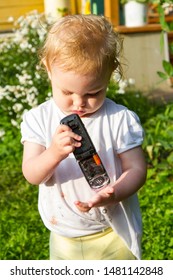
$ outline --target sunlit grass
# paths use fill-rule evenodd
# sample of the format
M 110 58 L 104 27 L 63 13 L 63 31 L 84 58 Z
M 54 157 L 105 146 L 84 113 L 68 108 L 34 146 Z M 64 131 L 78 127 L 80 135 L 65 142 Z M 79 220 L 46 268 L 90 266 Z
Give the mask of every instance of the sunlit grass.
M 0 238 L 1 242 L 0 259 L 9 260 L 27 260 L 31 259 L 35 260 L 42 259 L 49 259 L 49 233 L 43 224 L 39 215 L 37 208 L 37 204 L 38 188 L 35 186 L 30 186 L 22 176 L 20 173 L 14 174 L 14 170 L 12 176 L 13 178 L 15 174 L 15 181 L 11 180 L 11 183 L 7 186 L 1 186 L 0 193 L 0 198 L 1 212 L 0 221 L 1 227 Z M 1 172 L 1 177 L 4 176 L 10 180 L 10 172 L 7 174 L 2 174 Z

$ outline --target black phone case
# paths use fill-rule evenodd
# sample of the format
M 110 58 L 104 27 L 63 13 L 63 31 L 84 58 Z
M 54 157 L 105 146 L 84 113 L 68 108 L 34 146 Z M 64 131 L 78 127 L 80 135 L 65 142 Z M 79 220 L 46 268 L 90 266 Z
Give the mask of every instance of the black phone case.
M 82 121 L 78 115 L 76 114 L 72 114 L 62 119 L 60 123 L 63 124 L 68 125 L 72 130 L 75 133 L 82 136 L 81 145 L 82 143 L 81 147 L 75 149 L 73 153 L 87 181 L 92 189 L 97 190 L 109 184 L 110 180 L 108 175 L 99 156 L 85 127 Z

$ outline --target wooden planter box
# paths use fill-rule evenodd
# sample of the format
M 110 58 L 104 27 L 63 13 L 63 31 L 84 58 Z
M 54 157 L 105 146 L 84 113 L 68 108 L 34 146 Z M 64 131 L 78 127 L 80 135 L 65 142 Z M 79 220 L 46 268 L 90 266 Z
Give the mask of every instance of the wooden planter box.
M 43 12 L 44 11 L 44 7 L 43 0 L 14 0 L 16 1 L 12 0 L 5 1 L 7 0 L 1 0 L 0 3 L 0 31 L 2 32 L 11 30 L 14 21 L 21 16 L 31 11 L 36 10 L 39 12 Z M 11 23 L 9 20 L 11 17 Z

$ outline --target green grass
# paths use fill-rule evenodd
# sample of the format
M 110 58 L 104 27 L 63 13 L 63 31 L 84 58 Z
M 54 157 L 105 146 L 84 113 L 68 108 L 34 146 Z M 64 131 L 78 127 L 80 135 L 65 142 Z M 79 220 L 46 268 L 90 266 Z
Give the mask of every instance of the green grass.
M 8 186 L 3 187 L 1 184 L 0 195 L 1 215 L 0 220 L 1 227 L 0 238 L 1 242 L 0 259 L 7 260 L 30 260 L 49 259 L 49 231 L 45 227 L 42 222 L 37 209 L 37 205 L 38 187 L 34 186 L 30 186 L 22 176 L 20 171 L 16 172 L 12 170 L 10 174 L 10 172 L 3 174 L 1 172 L 1 177 L 6 177 L 8 182 L 11 177 L 11 181 Z
M 172 236 L 173 229 L 173 209 L 172 204 L 173 190 L 172 186 L 173 182 L 173 177 L 169 168 L 165 166 L 165 170 L 160 170 L 160 172 L 154 169 L 148 169 L 148 178 L 145 185 L 139 192 L 139 197 L 141 208 L 143 223 L 143 237 L 142 241 L 143 255 L 143 259 L 152 260 L 173 260 L 173 234 Z

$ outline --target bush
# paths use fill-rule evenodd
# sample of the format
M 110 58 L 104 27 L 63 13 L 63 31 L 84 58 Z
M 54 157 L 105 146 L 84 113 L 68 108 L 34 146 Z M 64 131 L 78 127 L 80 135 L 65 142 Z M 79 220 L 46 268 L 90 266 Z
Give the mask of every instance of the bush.
M 140 119 L 142 124 L 144 124 L 147 120 L 158 112 L 164 110 L 163 106 L 148 99 L 146 95 L 145 95 L 139 90 L 135 88 L 135 85 L 130 85 L 129 86 L 128 81 L 124 81 L 125 85 L 125 88 L 124 86 L 122 90 L 120 86 L 114 79 L 112 79 L 109 84 L 107 92 L 107 96 L 111 99 L 117 103 L 121 104 L 133 111 L 136 112 Z
M 1 38 L 0 47 L 1 54 L 0 59 L 0 100 L 1 104 L 0 111 L 1 118 L 0 129 L 0 155 L 1 165 L 0 170 L 1 174 L 0 178 L 1 228 L 0 236 L 2 249 L 0 255 L 0 259 L 48 259 L 48 230 L 44 227 L 39 215 L 37 208 L 37 198 L 38 188 L 29 185 L 23 177 L 21 170 L 22 154 L 22 146 L 20 142 L 21 135 L 19 129 L 23 113 L 27 110 L 46 100 L 49 95 L 50 87 L 48 79 L 44 72 L 39 65 L 38 56 L 38 50 L 41 46 L 43 42 L 48 28 L 51 22 L 47 21 L 43 14 L 33 12 L 18 19 L 16 23 L 14 33 L 9 36 Z
M 157 168 L 158 169 L 165 169 L 166 165 L 171 171 L 173 167 L 173 104 L 168 104 L 166 107 L 165 111 L 154 116 L 146 121 L 144 127 L 147 132 L 144 143 L 144 149 L 145 149 L 148 156 L 148 162 L 152 166 Z
M 30 109 L 46 99 L 50 91 L 50 87 L 47 76 L 46 77 L 39 64 L 38 57 L 38 50 L 41 46 L 44 40 L 49 25 L 44 15 L 33 12 L 26 16 L 19 18 L 15 25 L 17 27 L 12 35 L 6 37 L 2 37 L 0 43 L 0 50 L 1 54 L 0 59 L 0 97 L 1 105 L 0 112 L 3 117 L 2 123 L 3 127 L 10 124 L 18 128 L 24 111 Z
M 156 115 L 146 121 L 144 125 L 146 133 L 145 141 L 143 146 L 146 153 L 148 165 L 148 174 L 146 184 L 139 192 L 140 203 L 142 212 L 144 229 L 143 240 L 143 258 L 148 259 L 169 260 L 173 259 L 173 240 L 172 235 L 173 213 L 172 204 L 173 188 L 172 190 L 173 174 L 172 172 L 173 168 L 173 104 L 168 104 L 164 112 L 156 114 Z

